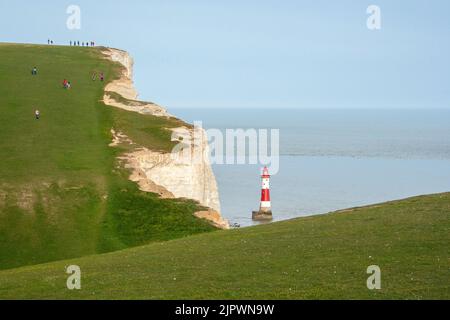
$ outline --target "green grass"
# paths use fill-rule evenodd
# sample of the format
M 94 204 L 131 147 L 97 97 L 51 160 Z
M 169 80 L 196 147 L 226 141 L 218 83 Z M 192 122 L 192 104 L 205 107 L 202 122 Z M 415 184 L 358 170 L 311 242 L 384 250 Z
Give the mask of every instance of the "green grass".
M 173 117 L 168 118 L 166 117 L 144 116 L 140 114 L 132 112 L 124 112 L 119 109 L 114 109 L 113 112 L 115 127 L 120 128 L 126 128 L 127 135 L 131 138 L 132 141 L 142 146 L 155 150 L 165 152 L 171 152 L 177 143 L 171 141 L 172 133 L 169 129 L 185 126 L 190 128 L 193 126 Z M 151 102 L 143 102 L 127 99 L 116 93 L 107 91 L 107 94 L 116 101 L 128 105 L 133 105 L 138 106 L 148 104 Z
M 310 217 L 244 229 L 203 234 L 166 242 L 157 243 L 112 253 L 0 272 L 0 298 L 53 299 L 450 299 L 450 193 L 420 197 L 320 216 Z M 82 273 L 82 290 L 70 292 L 66 287 L 66 267 L 73 264 L 80 265 Z M 371 265 L 377 265 L 381 267 L 382 290 L 372 292 L 366 288 L 367 267 Z
M 126 172 L 117 169 L 116 157 L 122 150 L 109 147 L 111 140 L 111 128 L 122 131 L 141 145 L 151 149 L 169 151 L 173 146 L 168 129 L 182 121 L 141 115 L 106 106 L 102 102 L 104 85 L 119 76 L 120 66 L 102 58 L 99 48 L 91 48 L 0 44 L 0 150 L 1 154 L 0 179 L 0 269 L 4 269 L 116 250 L 156 241 L 161 241 L 214 230 L 210 225 L 192 217 L 198 206 L 191 201 L 161 200 L 154 195 L 140 192 L 134 183 L 128 181 Z M 94 71 L 106 73 L 106 82 L 92 81 L 91 75 Z M 63 90 L 62 85 L 63 78 L 72 82 L 72 90 Z M 35 109 L 41 110 L 41 118 L 38 122 L 34 118 Z M 31 70 L 35 65 L 38 69 L 38 76 L 31 76 Z

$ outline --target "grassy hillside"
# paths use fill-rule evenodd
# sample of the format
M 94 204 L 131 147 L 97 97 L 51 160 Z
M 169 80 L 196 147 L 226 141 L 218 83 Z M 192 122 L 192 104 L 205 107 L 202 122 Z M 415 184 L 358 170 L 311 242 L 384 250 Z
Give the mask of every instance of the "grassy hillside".
M 127 180 L 127 173 L 117 168 L 116 157 L 121 150 L 110 148 L 111 128 L 122 131 L 138 143 L 157 150 L 171 150 L 170 131 L 163 129 L 180 125 L 179 120 L 166 120 L 150 116 L 145 116 L 105 106 L 101 101 L 105 84 L 119 76 L 120 66 L 103 59 L 99 48 L 66 47 L 0 44 L 0 150 L 1 156 L 0 177 L 0 269 L 9 268 L 115 250 L 156 241 L 171 239 L 215 229 L 203 221 L 196 220 L 192 215 L 198 208 L 194 202 L 174 200 L 161 200 L 154 195 L 140 192 L 135 185 Z M 106 73 L 106 83 L 91 80 L 93 71 Z M 72 84 L 72 90 L 63 90 L 62 79 L 68 79 Z M 35 108 L 41 111 L 41 118 L 38 122 L 34 117 Z M 35 65 L 38 69 L 38 76 L 32 76 L 30 72 Z
M 113 253 L 0 272 L 0 298 L 37 298 L 92 299 L 135 298 L 156 299 L 166 298 L 223 299 L 322 299 L 326 298 L 337 299 L 431 299 L 450 299 L 450 193 L 421 197 L 321 216 L 311 217 L 245 229 L 204 234 L 162 243 L 157 243 Z M 73 264 L 80 265 L 82 272 L 82 290 L 70 292 L 66 287 L 65 267 Z M 369 265 L 379 265 L 382 273 L 382 291 L 369 291 L 366 286 L 367 275 L 366 270 Z

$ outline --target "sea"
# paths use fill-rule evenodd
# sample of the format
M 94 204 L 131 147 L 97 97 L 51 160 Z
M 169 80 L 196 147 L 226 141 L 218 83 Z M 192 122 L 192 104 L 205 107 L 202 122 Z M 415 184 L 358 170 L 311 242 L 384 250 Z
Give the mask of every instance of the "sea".
M 201 121 L 204 129 L 218 129 L 225 135 L 227 129 L 279 130 L 279 169 L 271 178 L 271 196 L 274 221 L 278 221 L 326 213 L 339 210 L 416 196 L 450 191 L 450 110 L 440 109 L 319 109 L 290 109 L 276 108 L 270 109 L 214 108 L 170 109 L 171 114 L 191 123 Z M 213 168 L 218 184 L 221 201 L 222 215 L 234 225 L 244 227 L 259 224 L 252 220 L 252 211 L 259 209 L 261 189 L 260 171 L 263 164 L 214 164 Z

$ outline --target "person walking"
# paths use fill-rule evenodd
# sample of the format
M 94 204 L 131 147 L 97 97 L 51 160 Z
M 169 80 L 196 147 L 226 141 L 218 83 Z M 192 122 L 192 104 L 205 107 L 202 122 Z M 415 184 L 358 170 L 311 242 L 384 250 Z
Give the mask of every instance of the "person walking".
M 36 109 L 35 112 L 35 119 L 38 120 L 40 119 L 40 111 Z
M 33 76 L 37 75 L 37 67 L 34 67 L 32 70 L 32 74 Z

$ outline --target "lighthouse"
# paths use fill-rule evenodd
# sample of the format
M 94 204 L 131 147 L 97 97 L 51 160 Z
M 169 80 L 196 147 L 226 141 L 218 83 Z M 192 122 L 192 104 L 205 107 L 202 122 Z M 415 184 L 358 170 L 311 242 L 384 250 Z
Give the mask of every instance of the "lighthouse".
M 271 205 L 270 192 L 270 175 L 269 170 L 266 166 L 263 170 L 261 178 L 262 178 L 262 187 L 261 196 L 260 211 L 254 211 L 252 215 L 253 220 L 273 220 Z

